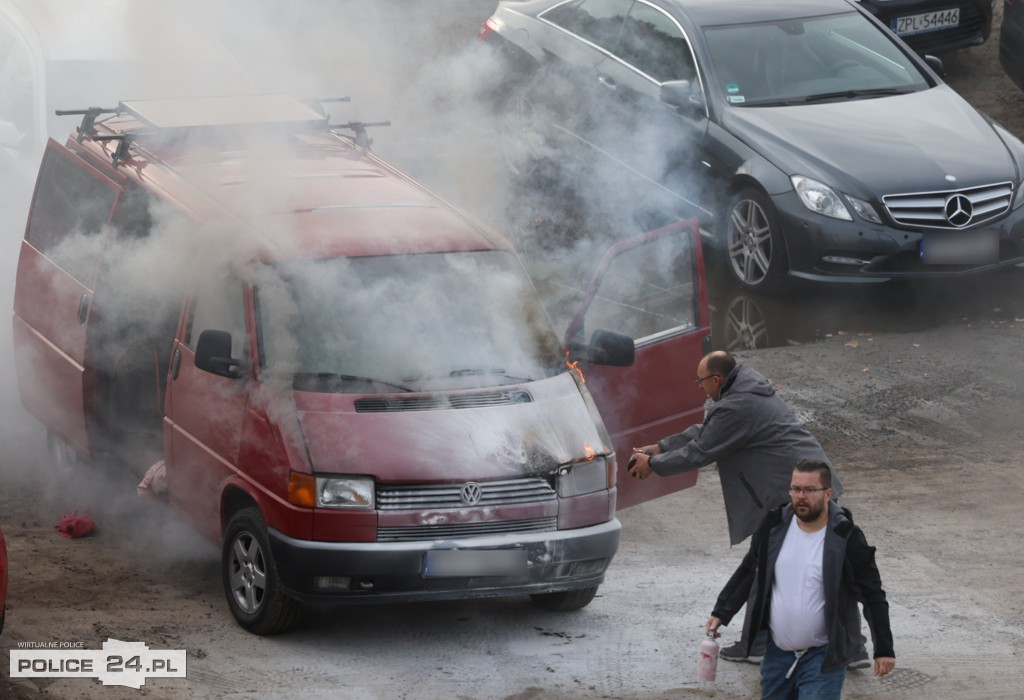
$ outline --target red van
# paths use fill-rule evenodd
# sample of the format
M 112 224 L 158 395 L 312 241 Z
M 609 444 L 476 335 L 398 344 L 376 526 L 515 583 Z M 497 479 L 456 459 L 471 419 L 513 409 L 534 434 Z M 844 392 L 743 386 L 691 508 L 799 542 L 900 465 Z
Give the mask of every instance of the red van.
M 332 125 L 321 107 L 282 96 L 124 101 L 113 110 L 83 110 L 83 123 L 64 146 L 50 140 L 41 165 L 18 265 L 13 338 L 21 401 L 45 425 L 54 459 L 68 462 L 116 460 L 142 473 L 162 459 L 169 500 L 207 535 L 221 543 L 225 596 L 236 620 L 260 635 L 286 630 L 303 602 L 382 602 L 527 594 L 545 608 L 580 609 L 592 600 L 619 543 L 616 509 L 694 484 L 695 476 L 616 483 L 632 444 L 644 444 L 699 420 L 704 402 L 691 377 L 709 337 L 703 266 L 696 226 L 685 222 L 621 240 L 603 258 L 588 287 L 559 288 L 560 302 L 575 299 L 567 326 L 557 334 L 525 266 L 507 241 L 369 152 L 363 124 Z

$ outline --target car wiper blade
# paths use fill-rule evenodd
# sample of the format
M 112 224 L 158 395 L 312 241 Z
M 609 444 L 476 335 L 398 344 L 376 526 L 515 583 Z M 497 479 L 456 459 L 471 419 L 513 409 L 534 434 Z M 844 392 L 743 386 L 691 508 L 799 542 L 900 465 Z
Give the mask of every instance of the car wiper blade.
M 474 367 L 476 368 L 469 368 L 455 369 L 449 372 L 449 376 L 455 377 L 458 376 L 493 374 L 506 375 L 506 369 L 502 368 Z
M 534 381 L 533 377 L 514 376 L 509 374 L 507 370 L 503 368 L 491 367 L 475 367 L 471 368 L 461 368 L 452 370 L 446 374 L 412 377 L 402 377 L 403 381 L 414 382 L 412 381 L 434 380 L 440 378 L 492 375 L 497 375 L 513 381 L 522 382 Z
M 845 98 L 852 99 L 898 94 L 904 94 L 911 91 L 907 88 L 889 87 L 887 88 L 863 89 L 855 89 L 814 94 L 807 96 L 803 101 L 808 102 Z
M 801 99 L 794 100 L 794 99 L 768 99 L 764 100 L 753 100 L 742 103 L 731 105 L 738 108 L 757 107 L 766 107 L 789 106 L 797 104 L 801 104 L 805 101 Z
M 330 390 L 343 382 L 359 382 L 385 385 L 406 392 L 413 392 L 411 388 L 385 380 L 381 379 L 357 375 L 342 374 L 327 372 L 300 372 L 294 374 L 293 383 L 305 387 L 313 387 Z

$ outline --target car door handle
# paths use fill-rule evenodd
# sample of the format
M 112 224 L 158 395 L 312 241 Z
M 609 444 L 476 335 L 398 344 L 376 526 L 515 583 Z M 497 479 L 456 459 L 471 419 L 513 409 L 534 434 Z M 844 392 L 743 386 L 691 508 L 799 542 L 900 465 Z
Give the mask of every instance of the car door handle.
M 81 298 L 78 313 L 78 321 L 80 325 L 85 324 L 88 316 L 89 304 L 89 294 L 83 294 Z
M 181 360 L 181 354 L 180 350 L 176 348 L 173 355 L 171 365 L 171 379 L 175 381 L 178 377 L 180 368 Z
M 608 89 L 612 91 L 617 91 L 617 85 L 615 81 L 611 78 L 607 76 L 603 75 L 598 75 L 598 82 L 603 86 Z

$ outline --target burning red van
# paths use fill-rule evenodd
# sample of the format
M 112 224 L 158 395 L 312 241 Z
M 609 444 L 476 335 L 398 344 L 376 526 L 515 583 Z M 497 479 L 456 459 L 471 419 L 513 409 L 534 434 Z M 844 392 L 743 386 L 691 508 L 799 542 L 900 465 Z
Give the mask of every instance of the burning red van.
M 55 460 L 117 460 L 142 473 L 162 461 L 169 501 L 221 546 L 227 604 L 240 625 L 260 635 L 286 630 L 305 602 L 367 603 L 527 594 L 547 609 L 576 610 L 591 602 L 619 545 L 617 509 L 693 483 L 696 476 L 616 483 L 630 448 L 700 420 L 703 401 L 690 376 L 709 337 L 703 271 L 696 227 L 686 222 L 622 240 L 604 256 L 589 287 L 579 287 L 570 329 L 559 337 L 528 273 L 510 243 L 370 153 L 363 123 L 333 125 L 320 107 L 280 96 L 122 102 L 113 110 L 82 110 L 83 123 L 64 146 L 50 141 L 41 166 L 18 266 L 13 326 L 21 401 L 46 427 Z M 641 286 L 629 281 L 638 264 L 650 270 Z

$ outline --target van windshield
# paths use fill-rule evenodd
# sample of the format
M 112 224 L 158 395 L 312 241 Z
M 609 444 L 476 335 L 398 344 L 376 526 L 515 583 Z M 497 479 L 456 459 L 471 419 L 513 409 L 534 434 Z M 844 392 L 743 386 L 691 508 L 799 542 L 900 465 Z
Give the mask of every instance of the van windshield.
M 291 377 L 295 389 L 322 392 L 378 393 L 456 389 L 519 383 L 547 377 L 565 369 L 561 347 L 523 269 L 513 254 L 497 251 L 394 255 L 283 262 L 266 266 L 256 275 L 255 287 L 261 366 L 272 376 Z

